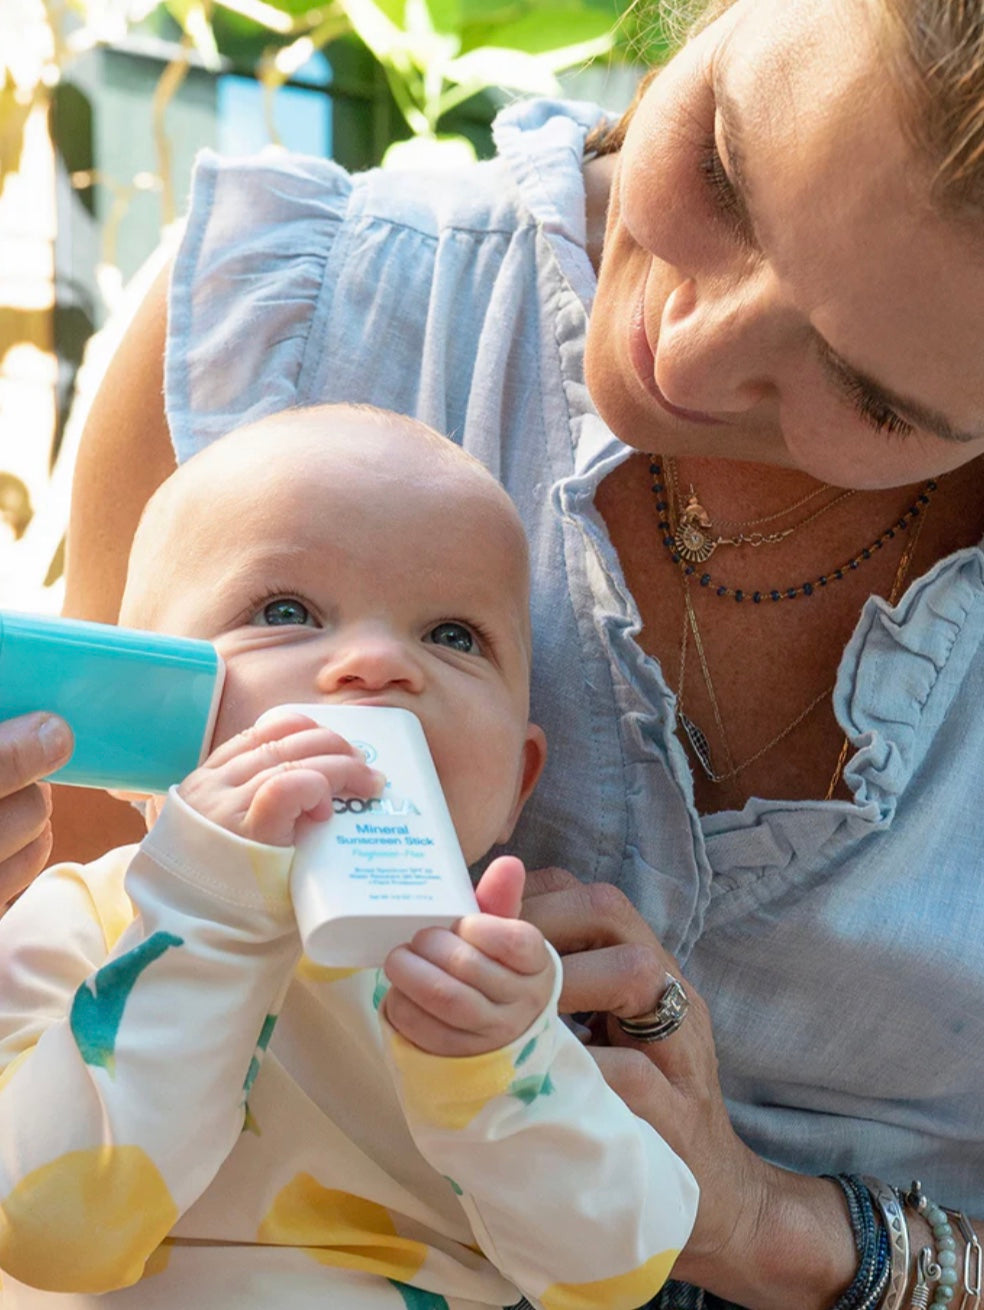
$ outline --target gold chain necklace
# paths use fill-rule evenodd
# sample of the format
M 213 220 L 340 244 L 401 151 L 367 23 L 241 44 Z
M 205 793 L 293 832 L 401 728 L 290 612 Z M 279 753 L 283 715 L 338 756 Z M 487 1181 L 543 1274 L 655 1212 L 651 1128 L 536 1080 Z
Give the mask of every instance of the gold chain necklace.
M 684 598 L 685 616 L 681 644 L 679 681 L 677 695 L 678 721 L 706 777 L 716 785 L 732 780 L 755 763 L 792 733 L 833 691 L 835 683 L 827 685 L 783 728 L 750 756 L 736 764 L 729 747 L 717 694 L 713 684 L 700 630 L 690 593 L 690 577 L 684 573 L 681 577 Z M 719 737 L 725 756 L 725 770 L 719 773 L 713 767 L 709 743 L 705 734 L 683 709 L 688 641 L 688 634 L 692 636 Z M 924 512 L 915 519 L 916 526 L 909 536 L 899 561 L 888 599 L 890 606 L 896 604 L 904 586 L 926 517 Z M 831 800 L 843 771 L 851 741 L 845 736 L 834 772 L 825 794 L 825 800 Z
M 742 588 L 716 583 L 709 572 L 699 572 L 698 582 L 718 597 L 727 597 L 739 603 L 748 600 L 755 604 L 770 601 L 774 603 L 812 596 L 831 584 L 841 580 L 869 560 L 900 532 L 906 532 L 928 508 L 931 496 L 938 488 L 938 483 L 931 478 L 923 487 L 906 511 L 867 546 L 833 571 L 786 588 L 768 587 L 747 591 Z M 654 496 L 661 539 L 673 562 L 680 567 L 685 576 L 698 575 L 698 565 L 684 558 L 676 547 L 673 527 L 677 509 L 665 497 L 674 490 L 664 482 L 663 467 L 656 456 L 650 456 L 651 489 Z
M 768 533 L 757 531 L 746 534 L 740 531 L 737 536 L 715 535 L 711 520 L 691 485 L 689 496 L 682 510 L 676 511 L 676 526 L 672 534 L 676 552 L 689 563 L 705 563 L 718 547 L 747 545 L 754 547 L 779 543 L 855 494 L 853 489 L 843 490 L 801 521 L 781 530 Z M 809 503 L 832 488 L 825 484 L 786 508 L 762 517 L 731 524 L 737 529 L 760 526 L 783 518 Z M 675 459 L 667 456 L 664 461 L 672 497 L 678 507 L 682 500 L 679 489 Z

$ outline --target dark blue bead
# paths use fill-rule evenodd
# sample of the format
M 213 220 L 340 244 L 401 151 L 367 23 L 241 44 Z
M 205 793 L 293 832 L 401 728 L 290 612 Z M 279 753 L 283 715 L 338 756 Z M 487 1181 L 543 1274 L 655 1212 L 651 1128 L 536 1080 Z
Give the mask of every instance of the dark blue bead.
M 737 589 L 734 593 L 734 600 L 737 602 L 741 602 L 744 598 L 744 594 L 741 589 Z
M 867 560 L 871 558 L 871 553 L 869 548 L 865 548 L 862 553 L 862 557 Z
M 918 503 L 922 505 L 927 505 L 929 502 L 929 497 L 924 493 L 918 497 Z
M 716 593 L 719 596 L 723 596 L 727 594 L 728 588 L 724 586 L 718 586 Z
M 777 590 L 771 590 L 770 595 L 772 601 L 776 602 L 781 599 L 781 593 Z
M 667 536 L 663 538 L 663 542 L 664 546 L 668 547 L 672 547 L 674 544 L 673 538 L 671 536 Z
M 842 569 L 838 568 L 835 572 L 834 576 L 835 580 L 842 580 L 844 575 Z
M 859 562 L 857 558 L 850 560 L 849 567 L 850 569 L 855 570 L 858 568 Z
M 826 575 L 821 575 L 818 581 L 821 586 L 826 586 L 828 582 L 828 579 Z
M 885 535 L 885 539 L 894 539 L 895 533 L 895 527 L 888 529 Z
M 805 583 L 802 588 L 803 594 L 808 596 L 812 595 L 814 589 L 812 583 Z
M 755 591 L 752 596 L 753 602 L 758 605 L 762 600 L 762 596 L 760 591 Z
M 674 563 L 679 563 L 681 559 L 680 553 L 674 552 L 671 556 Z
M 798 593 L 798 588 L 793 588 L 787 589 L 786 594 L 787 598 L 795 598 Z
M 685 575 L 690 576 L 694 574 L 695 570 L 693 566 L 689 564 L 685 566 L 684 571 Z
M 656 510 L 661 513 L 666 511 L 668 507 L 667 502 L 663 501 L 657 501 L 656 506 Z
M 700 585 L 705 587 L 709 585 L 711 581 L 711 575 L 706 573 L 701 576 L 700 580 Z
M 908 512 L 910 518 L 918 516 L 920 512 L 919 505 L 917 504 L 913 504 Z
M 658 522 L 658 526 L 659 530 L 667 534 L 670 534 L 670 525 L 666 520 Z M 663 538 L 664 544 L 669 544 L 673 538 L 668 535 Z
M 931 492 L 936 492 L 938 484 L 934 481 L 930 481 L 928 484 L 928 490 Z

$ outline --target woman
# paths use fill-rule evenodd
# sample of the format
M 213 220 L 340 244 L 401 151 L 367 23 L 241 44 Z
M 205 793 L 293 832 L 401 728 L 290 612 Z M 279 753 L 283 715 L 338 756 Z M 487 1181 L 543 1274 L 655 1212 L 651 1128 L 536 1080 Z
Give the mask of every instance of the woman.
M 602 1013 L 596 1056 L 613 1085 L 677 1147 L 702 1183 L 699 1224 L 675 1271 L 680 1279 L 751 1310 L 887 1307 L 974 1299 L 972 1221 L 931 1211 L 888 1190 L 919 1176 L 933 1200 L 984 1220 L 984 1100 L 978 1056 L 984 1037 L 984 926 L 975 768 L 981 749 L 984 414 L 981 107 L 984 103 L 984 10 L 966 0 L 739 0 L 716 13 L 643 94 L 627 126 L 608 131 L 589 107 L 538 105 L 509 110 L 498 126 L 499 159 L 460 179 L 348 177 L 318 160 L 203 166 L 171 293 L 165 394 L 178 459 L 242 421 L 287 405 L 348 398 L 410 411 L 451 434 L 490 465 L 517 501 L 531 537 L 536 575 L 534 714 L 547 731 L 552 759 L 515 847 L 530 865 L 557 865 L 530 877 L 526 911 L 565 956 L 565 1009 Z M 68 610 L 93 619 L 115 618 L 126 544 L 145 498 L 174 461 L 159 403 L 165 325 L 163 285 L 148 300 L 104 387 L 79 465 L 71 534 Z M 665 978 L 684 971 L 690 1014 Z M 703 1303 L 679 1286 L 664 1305 Z

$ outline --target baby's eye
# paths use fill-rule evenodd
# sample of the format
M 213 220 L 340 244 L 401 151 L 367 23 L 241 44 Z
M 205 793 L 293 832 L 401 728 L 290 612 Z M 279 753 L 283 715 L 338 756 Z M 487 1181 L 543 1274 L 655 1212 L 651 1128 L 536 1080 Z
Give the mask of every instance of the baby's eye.
M 468 654 L 480 654 L 479 644 L 471 630 L 465 624 L 454 621 L 445 621 L 434 627 L 428 634 L 427 639 L 434 644 Z
M 292 625 L 305 626 L 313 623 L 313 619 L 306 605 L 295 597 L 280 597 L 266 603 L 254 616 L 251 622 L 259 626 L 277 626 Z

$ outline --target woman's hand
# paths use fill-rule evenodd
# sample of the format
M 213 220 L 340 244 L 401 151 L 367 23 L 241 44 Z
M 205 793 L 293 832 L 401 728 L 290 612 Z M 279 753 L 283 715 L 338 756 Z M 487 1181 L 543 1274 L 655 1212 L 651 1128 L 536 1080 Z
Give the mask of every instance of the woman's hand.
M 49 785 L 39 780 L 66 762 L 71 753 L 73 744 L 70 729 L 61 719 L 47 713 L 34 713 L 0 723 L 0 914 L 11 899 L 21 892 L 45 866 L 52 844 L 50 821 L 51 803 Z
M 564 1013 L 597 1012 L 601 1018 L 592 1026 L 599 1044 L 589 1046 L 606 1080 L 636 1114 L 648 1121 L 688 1164 L 702 1191 L 693 1233 L 672 1275 L 756 1310 L 796 1305 L 799 1310 L 830 1305 L 855 1275 L 853 1246 L 844 1208 L 832 1183 L 791 1174 L 761 1161 L 737 1136 L 731 1126 L 720 1087 L 714 1043 L 707 1006 L 690 983 L 684 983 L 691 1006 L 680 1028 L 661 1042 L 640 1043 L 625 1035 L 615 1020 L 652 1012 L 667 983 L 667 973 L 680 979 L 682 971 L 626 897 L 610 884 L 584 885 L 564 870 L 548 869 L 528 873 L 523 912 L 563 956 L 564 984 L 559 1006 Z

